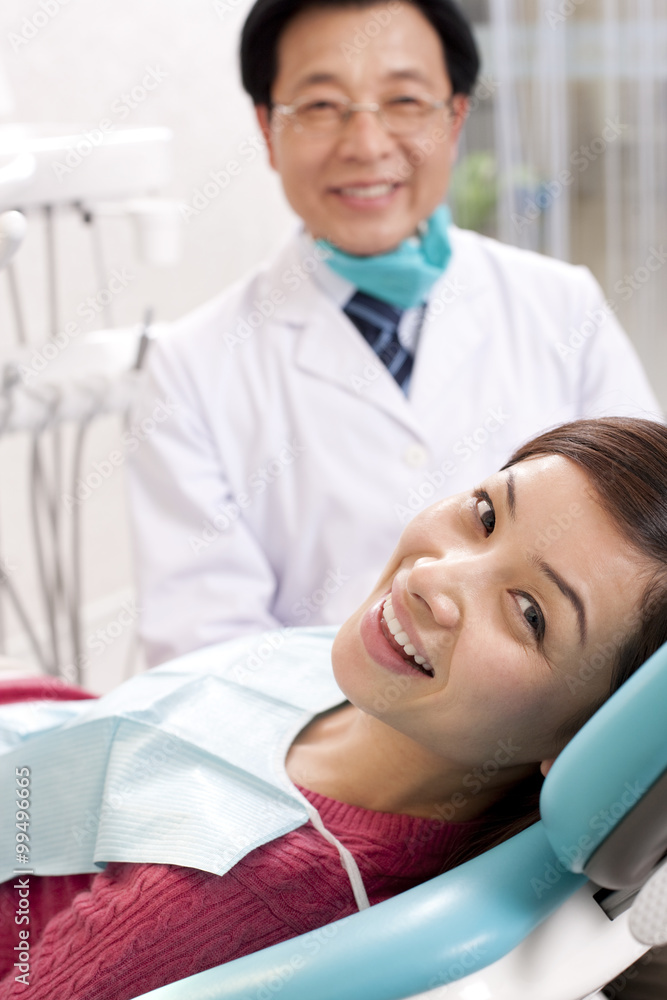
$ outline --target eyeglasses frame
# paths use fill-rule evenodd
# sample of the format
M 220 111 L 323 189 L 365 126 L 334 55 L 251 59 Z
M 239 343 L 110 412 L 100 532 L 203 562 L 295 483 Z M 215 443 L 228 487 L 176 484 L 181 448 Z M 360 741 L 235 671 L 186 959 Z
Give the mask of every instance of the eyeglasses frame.
M 389 134 L 400 135 L 392 130 L 382 118 L 382 105 L 377 102 L 364 103 L 354 102 L 348 98 L 339 102 L 347 104 L 340 121 L 340 131 L 342 131 L 348 123 L 353 113 L 365 111 L 375 113 L 383 126 Z M 279 115 L 290 120 L 295 131 L 303 132 L 308 130 L 301 126 L 297 129 L 297 123 L 293 122 L 293 117 L 298 110 L 300 104 L 296 102 L 290 105 L 286 105 L 281 103 L 271 104 L 269 108 L 270 115 L 275 111 Z M 451 94 L 448 98 L 437 100 L 433 99 L 429 104 L 429 111 L 432 113 L 448 106 L 453 111 L 452 101 L 455 95 Z M 324 130 L 318 133 L 318 129 L 313 129 L 310 134 L 336 134 L 336 129 L 329 133 Z M 304 102 L 309 99 L 304 98 Z

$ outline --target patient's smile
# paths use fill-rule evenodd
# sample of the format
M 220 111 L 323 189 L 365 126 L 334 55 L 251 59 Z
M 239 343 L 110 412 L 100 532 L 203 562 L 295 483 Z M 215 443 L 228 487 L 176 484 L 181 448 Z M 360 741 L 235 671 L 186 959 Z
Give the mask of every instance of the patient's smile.
M 403 628 L 394 611 L 391 595 L 389 595 L 384 602 L 381 623 L 381 628 L 388 642 L 408 660 L 413 662 L 418 669 L 429 676 L 434 677 L 434 670 L 424 657 L 419 654 L 416 648 L 412 643 L 408 634 Z

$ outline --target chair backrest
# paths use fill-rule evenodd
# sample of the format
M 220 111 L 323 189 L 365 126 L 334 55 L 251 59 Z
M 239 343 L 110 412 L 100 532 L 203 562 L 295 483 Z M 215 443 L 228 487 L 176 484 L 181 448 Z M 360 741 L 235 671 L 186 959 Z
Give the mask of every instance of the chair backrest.
M 627 888 L 642 884 L 651 870 L 667 850 L 667 648 L 666 644 L 644 664 L 575 736 L 556 761 L 543 786 L 540 809 L 546 832 L 556 854 L 566 859 L 570 871 L 585 873 L 592 881 L 607 888 Z
M 482 855 L 441 876 L 370 909 L 307 934 L 145 994 L 141 1000 L 267 1000 L 279 991 L 281 1000 L 400 1000 L 466 976 L 504 957 L 592 876 L 602 886 L 636 885 L 636 878 L 651 870 L 664 852 L 667 839 L 667 800 L 660 801 L 667 769 L 667 648 L 666 644 L 615 694 L 568 745 L 548 775 L 542 793 L 543 820 Z

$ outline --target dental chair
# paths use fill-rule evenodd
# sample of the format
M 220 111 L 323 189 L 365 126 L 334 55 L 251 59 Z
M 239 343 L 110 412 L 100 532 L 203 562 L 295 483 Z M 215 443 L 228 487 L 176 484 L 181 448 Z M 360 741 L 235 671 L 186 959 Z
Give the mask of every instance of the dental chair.
M 327 926 L 142 995 L 138 1000 L 307 1000 L 400 1000 L 417 997 L 453 1000 L 582 1000 L 603 995 L 597 992 L 654 946 L 667 943 L 667 862 L 660 867 L 667 848 L 667 643 L 598 711 L 562 752 L 545 780 L 540 801 L 541 820 L 514 837 L 453 870 L 399 896 Z

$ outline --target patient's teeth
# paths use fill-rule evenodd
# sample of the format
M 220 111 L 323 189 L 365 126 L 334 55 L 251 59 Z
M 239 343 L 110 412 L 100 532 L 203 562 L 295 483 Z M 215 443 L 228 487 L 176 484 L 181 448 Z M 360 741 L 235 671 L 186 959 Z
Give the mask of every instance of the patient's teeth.
M 383 608 L 383 617 L 388 629 L 397 643 L 402 646 L 406 655 L 412 657 L 418 666 L 424 666 L 426 670 L 432 672 L 432 668 L 425 658 L 419 655 L 415 646 L 410 642 L 408 633 L 403 631 L 398 619 L 395 617 L 390 595 L 385 601 Z
M 394 614 L 393 607 L 390 596 L 388 597 L 384 604 L 383 613 L 384 619 L 392 635 L 394 636 L 401 631 L 401 627 Z

